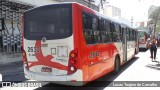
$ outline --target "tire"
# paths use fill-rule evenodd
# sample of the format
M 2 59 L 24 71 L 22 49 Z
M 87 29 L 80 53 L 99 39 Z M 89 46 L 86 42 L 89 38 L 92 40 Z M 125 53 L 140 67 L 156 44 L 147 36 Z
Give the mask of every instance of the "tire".
M 118 74 L 119 73 L 120 65 L 120 59 L 117 57 L 116 57 L 114 65 L 114 74 Z

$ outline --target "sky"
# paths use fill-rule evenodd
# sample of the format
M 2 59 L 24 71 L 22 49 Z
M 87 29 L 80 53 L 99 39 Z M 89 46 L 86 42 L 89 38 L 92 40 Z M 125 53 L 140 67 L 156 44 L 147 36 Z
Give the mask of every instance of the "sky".
M 141 21 L 146 20 L 148 19 L 147 15 L 148 17 L 148 10 L 150 5 L 160 6 L 160 0 L 106 0 L 109 1 L 111 5 L 118 7 L 121 9 L 121 16 L 127 18 L 125 19 L 129 19 L 130 20 L 132 16 L 135 22 L 137 21 Z M 95 3 L 98 4 L 99 4 L 100 0 L 95 0 Z

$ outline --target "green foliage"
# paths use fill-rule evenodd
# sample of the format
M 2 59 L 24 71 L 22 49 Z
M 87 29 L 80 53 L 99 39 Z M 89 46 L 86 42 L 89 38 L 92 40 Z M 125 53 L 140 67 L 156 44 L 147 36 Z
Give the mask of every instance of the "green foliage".
M 150 7 L 148 11 L 148 15 L 150 19 L 151 18 L 156 17 L 154 16 L 156 11 L 157 11 L 158 7 L 153 5 L 151 6 Z
M 146 30 L 148 28 L 146 27 L 138 27 L 135 29 L 140 30 Z
M 160 32 L 160 7 L 156 6 L 151 6 L 149 9 L 149 14 L 148 12 L 149 17 L 148 15 L 149 19 L 152 19 L 154 23 L 155 32 Z

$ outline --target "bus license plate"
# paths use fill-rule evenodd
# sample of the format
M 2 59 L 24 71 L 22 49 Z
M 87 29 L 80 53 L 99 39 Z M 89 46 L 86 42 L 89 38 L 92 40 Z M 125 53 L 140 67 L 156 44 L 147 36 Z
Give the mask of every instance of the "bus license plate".
M 44 72 L 52 72 L 52 68 L 46 67 L 42 67 L 41 71 Z

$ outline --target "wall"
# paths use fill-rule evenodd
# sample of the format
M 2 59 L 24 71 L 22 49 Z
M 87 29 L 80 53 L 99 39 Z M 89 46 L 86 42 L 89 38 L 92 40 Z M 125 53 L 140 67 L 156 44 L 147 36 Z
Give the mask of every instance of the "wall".
M 0 66 L 6 64 L 16 62 L 22 61 L 22 55 L 20 53 L 10 54 L 6 54 L 0 53 Z
M 22 61 L 22 57 L 21 53 L 17 52 L 19 53 L 12 53 L 0 52 L 0 65 L 1 65 L 14 62 Z M 9 0 L 9 1 L 18 3 L 27 5 L 37 7 L 35 6 L 39 6 L 49 4 L 56 3 L 56 1 L 52 0 Z M 19 22 L 20 24 L 23 22 L 18 21 L 15 20 L 13 22 L 13 29 L 12 26 L 11 22 L 13 21 L 9 20 L 6 20 L 5 18 L 5 24 L 8 30 L 9 34 L 12 34 L 12 30 L 14 35 L 20 34 L 19 30 L 17 26 L 17 23 Z M 20 30 L 22 29 L 20 26 Z M 3 47 L 0 48 L 0 49 L 1 50 Z M 5 31 L 6 33 L 6 30 Z

